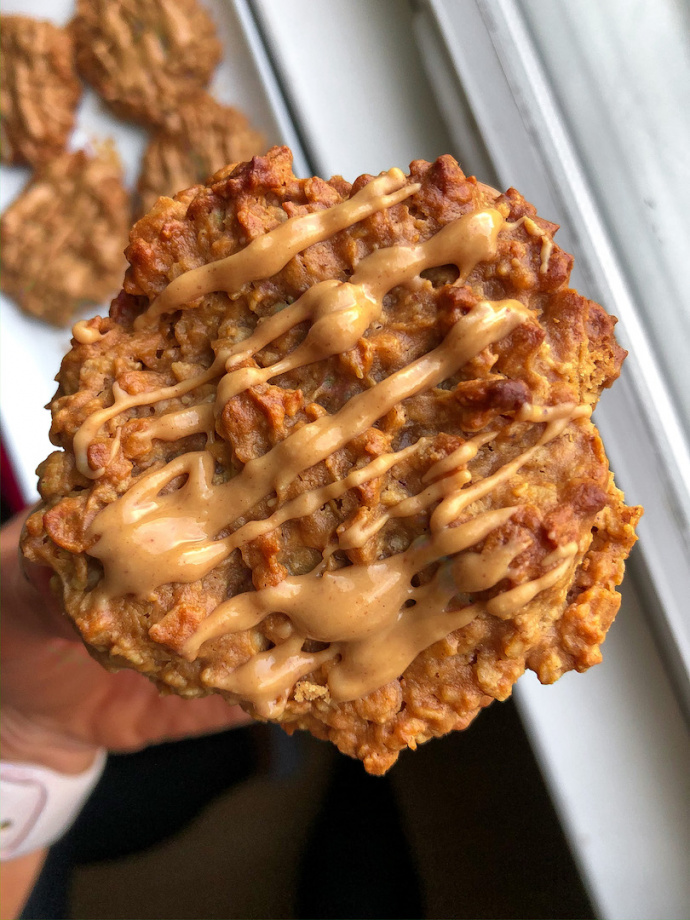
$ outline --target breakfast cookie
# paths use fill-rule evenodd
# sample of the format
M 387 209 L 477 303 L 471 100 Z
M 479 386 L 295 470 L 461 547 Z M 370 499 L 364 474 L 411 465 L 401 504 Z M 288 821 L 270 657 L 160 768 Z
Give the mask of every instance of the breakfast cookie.
M 77 66 L 81 74 L 98 92 L 119 116 L 152 125 L 164 125 L 173 130 L 180 127 L 177 111 L 180 104 L 207 84 L 221 56 L 221 47 L 211 18 L 201 3 L 196 0 L 125 0 L 119 3 L 108 0 L 77 0 L 76 14 L 71 26 L 75 41 Z
M 618 585 L 641 509 L 624 505 L 590 415 L 602 390 L 616 380 L 625 354 L 613 339 L 614 318 L 567 286 L 573 260 L 552 241 L 556 228 L 512 189 L 501 195 L 465 176 L 450 155 L 354 181 L 295 178 L 287 148 L 273 148 L 266 156 L 219 171 L 207 184 L 161 200 L 132 230 L 125 284 L 107 316 L 78 325 L 51 405 L 54 451 L 39 469 L 42 504 L 28 521 L 22 549 L 29 558 L 53 568 L 55 588 L 92 654 L 108 668 L 134 667 L 164 690 L 190 698 L 217 692 L 261 718 L 328 739 L 377 775 L 391 767 L 401 750 L 465 726 L 492 700 L 504 700 L 527 667 L 546 683 L 600 661 L 600 646 L 619 606 Z
M 0 102 L 2 162 L 13 164 L 28 163 L 35 167 L 45 163 L 63 151 L 74 123 L 75 111 L 81 95 L 81 85 L 75 70 L 71 37 L 68 32 L 50 23 L 19 15 L 2 15 L 0 19 Z
M 144 154 L 138 188 L 142 212 L 148 211 L 160 196 L 171 196 L 178 191 L 204 181 L 216 171 L 227 164 L 244 161 L 261 152 L 263 147 L 263 136 L 252 128 L 246 116 L 236 109 L 221 104 L 202 90 L 178 109 L 179 126 L 176 131 L 160 130 L 153 135 Z
M 130 216 L 129 197 L 123 186 L 119 161 L 112 149 L 106 148 L 94 156 L 82 151 L 62 154 L 35 175 L 21 194 L 4 212 L 0 221 L 1 266 L 0 287 L 27 312 L 55 325 L 66 325 L 77 310 L 90 303 L 100 303 L 110 298 L 117 289 L 125 264 L 124 253 Z

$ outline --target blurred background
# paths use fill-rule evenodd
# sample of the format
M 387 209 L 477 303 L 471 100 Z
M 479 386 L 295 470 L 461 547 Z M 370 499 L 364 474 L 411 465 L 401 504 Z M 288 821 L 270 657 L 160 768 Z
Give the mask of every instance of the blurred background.
M 510 702 L 492 705 L 469 730 L 405 754 L 385 779 L 373 779 L 328 746 L 262 726 L 110 760 L 105 776 L 71 834 L 55 848 L 24 916 L 85 918 L 378 917 L 688 918 L 690 912 L 687 854 L 690 850 L 690 620 L 686 612 L 690 588 L 690 313 L 682 279 L 690 245 L 690 30 L 690 7 L 682 0 L 577 0 L 233 0 L 206 0 L 225 51 L 210 88 L 219 102 L 241 108 L 267 144 L 290 143 L 298 174 L 345 175 L 347 179 L 451 152 L 468 173 L 502 189 L 514 184 L 549 219 L 561 224 L 558 243 L 577 257 L 572 284 L 619 317 L 618 338 L 631 354 L 616 390 L 605 395 L 596 414 L 618 482 L 630 503 L 647 508 L 623 593 L 623 605 L 597 669 L 545 689 L 526 675 Z M 70 333 L 25 315 L 3 293 L 0 380 L 3 518 L 36 499 L 34 467 L 49 452 L 47 403 Z M 113 116 L 93 91 L 85 88 L 69 148 L 92 147 L 112 137 L 123 164 L 125 187 L 134 193 L 149 132 Z M 20 12 L 65 24 L 73 13 L 71 0 L 4 0 L 3 13 Z M 28 167 L 3 165 L 0 204 L 6 209 L 31 177 Z M 106 310 L 108 301 L 79 315 Z

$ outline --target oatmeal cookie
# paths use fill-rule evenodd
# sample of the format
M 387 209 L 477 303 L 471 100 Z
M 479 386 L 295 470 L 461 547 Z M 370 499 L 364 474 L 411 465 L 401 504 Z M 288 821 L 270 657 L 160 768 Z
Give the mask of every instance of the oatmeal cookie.
M 164 125 L 174 130 L 179 128 L 178 105 L 207 85 L 221 56 L 221 48 L 211 17 L 198 0 L 124 0 L 114 3 L 109 0 L 77 0 L 76 14 L 71 26 L 75 41 L 77 66 L 81 74 L 98 92 L 119 116 L 151 125 Z
M 0 223 L 1 266 L 0 285 L 26 312 L 56 325 L 65 325 L 77 310 L 90 303 L 100 303 L 112 296 L 122 275 L 130 212 L 129 197 L 122 184 L 119 160 L 112 148 L 106 147 L 94 156 L 82 151 L 62 154 L 34 176 L 28 186 L 3 214 Z
M 81 85 L 75 70 L 71 37 L 68 32 L 50 23 L 19 15 L 2 15 L 0 19 L 0 102 L 2 162 L 13 164 L 27 163 L 38 167 L 63 151 L 74 123 L 75 111 L 81 95 Z
M 160 196 L 171 195 L 180 190 L 202 182 L 226 164 L 244 161 L 261 152 L 264 143 L 262 135 L 253 129 L 245 115 L 233 107 L 223 105 L 203 91 L 178 109 L 179 127 L 176 131 L 160 130 L 153 135 L 144 154 L 138 188 L 142 213 L 148 211 Z
M 220 171 L 206 184 L 162 200 L 132 230 L 124 288 L 105 317 L 79 325 L 59 375 L 50 437 L 58 449 L 39 467 L 42 505 L 28 521 L 23 548 L 28 557 L 53 568 L 55 590 L 94 656 L 109 668 L 134 667 L 166 691 L 191 698 L 216 692 L 263 718 L 328 739 L 374 774 L 385 773 L 403 749 L 466 726 L 484 706 L 507 697 L 526 667 L 548 684 L 572 668 L 582 672 L 600 660 L 600 646 L 620 604 L 617 591 L 641 509 L 624 505 L 590 415 L 602 390 L 616 380 L 625 354 L 613 339 L 614 318 L 567 286 L 573 260 L 552 241 L 556 229 L 512 188 L 500 195 L 466 176 L 450 156 L 354 181 L 295 178 L 287 148 L 273 148 L 266 156 Z

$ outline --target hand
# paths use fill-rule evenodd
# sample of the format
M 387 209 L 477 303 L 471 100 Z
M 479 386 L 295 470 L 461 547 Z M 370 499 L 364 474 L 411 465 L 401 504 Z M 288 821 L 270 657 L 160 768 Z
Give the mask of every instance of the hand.
M 118 751 L 133 751 L 153 743 L 212 732 L 247 723 L 250 718 L 238 707 L 229 705 L 217 695 L 191 701 L 175 696 L 160 696 L 156 686 L 134 671 L 107 672 L 89 656 L 49 589 L 49 570 L 22 561 L 17 550 L 23 520 L 15 518 L 0 531 L 2 630 L 0 673 L 3 706 L 0 724 L 3 759 L 38 763 L 64 773 L 80 773 L 92 763 L 99 746 Z

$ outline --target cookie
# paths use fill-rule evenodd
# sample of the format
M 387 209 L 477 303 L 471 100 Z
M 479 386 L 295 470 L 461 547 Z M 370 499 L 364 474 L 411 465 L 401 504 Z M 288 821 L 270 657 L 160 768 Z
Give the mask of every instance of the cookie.
M 75 111 L 81 95 L 81 85 L 75 70 L 71 37 L 68 32 L 50 23 L 19 15 L 2 15 L 0 19 L 0 84 L 1 154 L 3 163 L 41 166 L 63 151 L 74 123 Z
M 178 109 L 179 129 L 173 132 L 160 130 L 153 135 L 144 154 L 138 188 L 142 213 L 148 211 L 160 196 L 170 196 L 181 190 L 204 181 L 226 164 L 244 161 L 263 151 L 263 136 L 253 129 L 245 115 L 236 109 L 219 103 L 204 91 Z
M 207 84 L 221 56 L 221 49 L 211 17 L 197 0 L 129 0 L 115 3 L 110 0 L 77 0 L 76 14 L 71 26 L 75 44 L 77 66 L 81 74 L 97 91 L 119 116 L 151 125 L 164 125 L 174 130 L 180 127 L 177 111 L 180 104 Z
M 466 726 L 489 702 L 505 699 L 526 667 L 547 683 L 600 661 L 600 645 L 620 603 L 616 592 L 641 510 L 624 504 L 590 415 L 602 390 L 617 378 L 624 355 L 613 335 L 615 319 L 567 286 L 573 260 L 552 241 L 556 229 L 512 188 L 500 195 L 468 178 L 450 156 L 354 181 L 295 178 L 288 149 L 275 147 L 264 157 L 220 171 L 208 184 L 160 201 L 132 230 L 125 286 L 107 316 L 79 326 L 58 378 L 50 438 L 58 448 L 39 469 L 42 505 L 29 520 L 23 547 L 29 558 L 50 565 L 65 608 L 93 654 L 108 668 L 134 667 L 166 690 L 189 698 L 217 692 L 260 717 L 328 739 L 377 775 L 388 769 L 403 749 Z
M 129 197 L 123 186 L 119 160 L 112 149 L 106 148 L 94 156 L 82 151 L 62 154 L 34 176 L 28 185 L 3 214 L 0 223 L 1 266 L 0 287 L 28 313 L 56 325 L 67 324 L 76 311 L 87 305 L 105 302 L 116 292 L 125 262 L 124 257 L 130 213 Z

